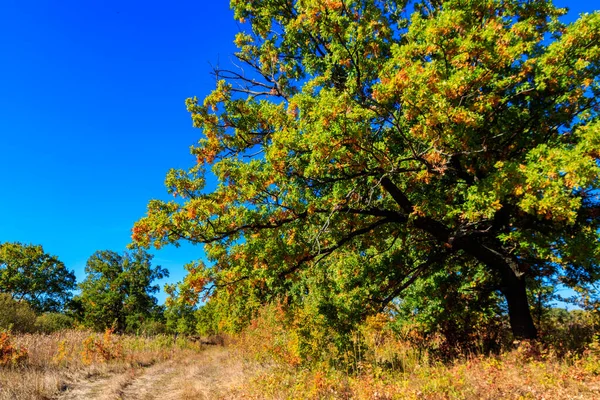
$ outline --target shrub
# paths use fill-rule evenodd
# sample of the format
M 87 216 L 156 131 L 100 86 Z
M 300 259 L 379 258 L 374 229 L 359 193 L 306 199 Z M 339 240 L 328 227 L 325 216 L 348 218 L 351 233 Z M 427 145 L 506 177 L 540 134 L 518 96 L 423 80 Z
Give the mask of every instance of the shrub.
M 97 362 L 106 362 L 122 358 L 123 356 L 123 345 L 120 337 L 114 334 L 114 329 L 107 329 L 104 334 L 100 337 L 96 335 L 92 335 L 83 341 L 83 350 L 81 354 L 83 362 L 88 365 Z
M 44 313 L 36 318 L 35 325 L 35 331 L 43 333 L 51 333 L 63 330 L 73 328 L 74 322 L 72 318 L 66 315 L 59 313 Z
M 5 331 L 0 333 L 0 366 L 6 366 L 19 364 L 25 361 L 28 357 L 28 353 L 26 349 L 21 347 L 18 347 L 13 343 L 11 335 Z
M 560 355 L 564 355 L 570 353 L 582 354 L 594 340 L 595 337 L 598 333 L 598 317 L 593 311 L 581 310 L 566 310 L 555 308 L 549 310 L 541 321 L 540 328 L 540 334 L 542 341 L 552 348 Z
M 10 330 L 16 332 L 29 333 L 35 331 L 36 314 L 26 302 L 14 300 L 10 294 L 0 293 L 0 329 L 5 330 Z
M 153 336 L 167 333 L 166 332 L 166 327 L 164 322 L 151 319 L 142 322 L 139 326 L 137 333 L 138 335 Z

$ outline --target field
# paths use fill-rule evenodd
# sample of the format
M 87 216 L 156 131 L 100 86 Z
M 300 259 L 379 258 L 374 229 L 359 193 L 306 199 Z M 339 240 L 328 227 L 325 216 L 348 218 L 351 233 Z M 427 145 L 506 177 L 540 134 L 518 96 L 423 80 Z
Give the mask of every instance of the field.
M 197 341 L 169 336 L 142 337 L 114 335 L 109 331 L 101 335 L 86 331 L 70 330 L 49 335 L 33 334 L 9 336 L 5 334 L 0 341 L 0 348 L 4 366 L 0 367 L 0 399 L 128 399 L 170 398 L 175 399 L 209 399 L 219 395 L 212 388 L 225 388 L 236 375 L 235 364 L 227 361 L 227 353 L 222 347 L 201 345 Z M 228 370 L 214 369 L 226 365 Z
M 272 351 L 274 342 L 264 342 L 267 337 L 244 333 L 225 346 L 203 345 L 196 340 L 161 335 L 152 337 L 120 336 L 109 332 L 99 334 L 83 331 L 69 330 L 50 335 L 32 334 L 10 336 L 4 333 L 0 342 L 3 365 L 0 371 L 0 399 L 286 399 L 582 399 L 600 398 L 600 354 L 594 344 L 583 354 L 558 357 L 553 351 L 525 342 L 499 355 L 466 355 L 444 362 L 424 351 L 411 347 L 400 341 L 379 340 L 350 363 L 348 370 L 326 363 L 316 363 L 310 366 L 293 364 L 283 342 L 278 349 L 278 355 Z

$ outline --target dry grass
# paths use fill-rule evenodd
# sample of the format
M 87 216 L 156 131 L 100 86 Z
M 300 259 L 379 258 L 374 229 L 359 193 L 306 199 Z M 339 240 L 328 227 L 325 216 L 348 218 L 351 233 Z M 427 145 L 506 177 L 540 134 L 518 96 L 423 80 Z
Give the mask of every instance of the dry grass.
M 100 334 L 84 331 L 69 330 L 49 335 L 39 334 L 14 335 L 12 345 L 17 348 L 26 349 L 28 355 L 24 361 L 0 367 L 0 400 L 17 399 L 46 399 L 55 397 L 64 392 L 68 392 L 82 383 L 100 380 L 104 377 L 122 374 L 121 383 L 115 378 L 115 393 L 127 384 L 127 374 L 135 374 L 135 371 L 169 359 L 186 358 L 200 350 L 200 345 L 182 338 L 176 339 L 167 336 L 145 337 L 120 336 L 110 333 Z
M 243 398 L 258 399 L 355 399 L 360 400 L 427 399 L 600 399 L 600 357 L 590 352 L 583 356 L 559 358 L 551 353 L 540 352 L 526 343 L 516 349 L 498 356 L 471 356 L 458 359 L 451 363 L 444 363 L 433 360 L 424 353 L 420 356 L 408 355 L 406 360 L 398 359 L 403 368 L 391 368 L 389 364 L 385 366 L 366 360 L 358 365 L 358 373 L 338 370 L 325 364 L 307 368 L 296 368 L 280 363 L 273 363 L 255 371 L 252 379 L 246 381 L 238 393 L 243 393 Z
M 498 355 L 489 355 L 466 353 L 459 348 L 443 353 L 447 346 L 441 338 L 415 339 L 411 332 L 399 334 L 386 326 L 384 317 L 370 320 L 351 335 L 349 346 L 337 348 L 323 335 L 316 334 L 304 336 L 272 317 L 261 317 L 247 329 L 232 346 L 232 353 L 254 369 L 238 388 L 239 398 L 264 399 L 356 399 L 361 400 L 390 399 L 600 399 L 600 344 L 598 340 L 581 346 L 582 352 L 565 351 L 563 347 L 547 344 L 523 342 L 509 345 Z
M 405 342 L 379 338 L 368 346 L 354 360 L 348 360 L 354 367 L 342 368 L 331 360 L 299 365 L 287 353 L 253 354 L 253 350 L 264 352 L 265 341 L 253 345 L 247 336 L 228 347 L 214 346 L 200 351 L 200 346 L 190 341 L 163 336 L 150 338 L 95 334 L 81 331 L 67 331 L 51 335 L 22 335 L 14 337 L 12 345 L 16 348 L 28 348 L 27 361 L 0 368 L 0 399 L 159 399 L 164 400 L 211 399 L 457 399 L 600 399 L 600 351 L 595 343 L 582 355 L 557 356 L 554 352 L 527 343 L 497 356 L 470 355 L 461 357 L 451 362 L 443 362 Z

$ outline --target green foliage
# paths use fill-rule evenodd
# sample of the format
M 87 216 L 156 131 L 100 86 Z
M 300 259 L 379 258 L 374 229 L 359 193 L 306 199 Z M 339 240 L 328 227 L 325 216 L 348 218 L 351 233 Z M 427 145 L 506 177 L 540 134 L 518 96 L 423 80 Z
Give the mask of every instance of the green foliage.
M 36 317 L 35 324 L 35 331 L 48 334 L 72 328 L 74 327 L 74 319 L 64 314 L 58 313 L 45 313 Z
M 425 340 L 438 334 L 442 334 L 443 342 L 438 351 L 451 358 L 459 353 L 476 352 L 474 353 L 497 351 L 507 342 L 507 319 L 501 306 L 501 297 L 492 289 L 493 281 L 482 266 L 464 262 L 451 265 L 425 278 L 419 279 L 405 291 L 403 298 L 394 303 L 394 319 L 391 325 L 398 332 L 407 331 L 418 332 L 418 336 Z
M 166 334 L 168 331 L 166 324 L 162 319 L 145 319 L 139 326 L 135 333 L 139 335 L 152 336 Z
M 249 285 L 242 283 L 228 291 L 225 290 L 216 292 L 208 301 L 197 309 L 194 316 L 196 322 L 195 329 L 199 334 L 207 336 L 216 335 L 222 333 L 238 333 L 249 324 L 254 316 L 260 311 L 261 307 L 264 303 L 260 301 L 260 295 L 257 290 Z M 239 300 L 244 298 L 244 302 Z
M 221 329 L 222 323 L 220 322 L 229 320 L 226 314 L 220 315 L 217 312 L 217 300 L 212 300 L 198 308 L 195 317 L 197 321 L 195 329 L 200 335 L 209 336 L 218 334 L 224 329 Z
M 280 298 L 300 304 L 299 310 L 312 301 L 328 323 L 344 331 L 343 320 L 348 315 L 351 324 L 395 303 L 423 303 L 419 316 L 448 331 L 477 330 L 480 325 L 493 324 L 499 296 L 503 296 L 514 336 L 529 338 L 537 337 L 526 289 L 561 283 L 591 297 L 600 272 L 600 178 L 600 96 L 600 13 L 585 14 L 568 26 L 557 19 L 566 12 L 544 0 L 434 1 L 311 1 L 231 0 L 234 15 L 250 30 L 235 37 L 244 71 L 219 71 L 217 88 L 202 101 L 194 97 L 186 102 L 194 124 L 204 135 L 192 150 L 198 162 L 187 171 L 173 170 L 166 176 L 166 187 L 177 199 L 169 202 L 150 200 L 147 215 L 135 224 L 132 237 L 138 245 L 159 247 L 184 240 L 204 244 L 211 265 L 193 264 L 180 292 L 216 298 L 212 315 L 235 326 L 250 319 L 257 306 Z M 458 303 L 476 311 L 467 314 L 442 294 L 459 297 Z M 210 190 L 204 186 L 212 172 L 218 184 Z M 227 319 L 226 306 L 235 311 Z
M 178 294 L 174 285 L 167 285 L 165 289 L 169 295 L 166 304 L 164 315 L 166 321 L 165 324 L 166 330 L 170 333 L 174 333 L 190 335 L 196 333 L 196 305 L 184 300 L 185 299 L 178 298 Z
M 570 354 L 583 354 L 598 337 L 600 321 L 596 312 L 581 310 L 567 310 L 556 308 L 550 308 L 545 315 L 541 322 L 540 327 L 542 340 L 546 343 L 560 355 L 562 356 Z
M 4 294 L 0 293 L 0 330 L 8 330 L 13 332 L 26 333 L 40 332 L 43 333 L 51 333 L 66 329 L 72 328 L 74 323 L 73 318 L 61 313 L 53 312 L 49 312 L 37 315 L 28 302 L 15 300 L 8 294 Z
M 0 293 L 8 293 L 15 299 L 27 301 L 36 312 L 61 311 L 72 295 L 71 291 L 75 288 L 75 276 L 73 272 L 66 269 L 63 263 L 56 257 L 45 253 L 42 246 L 8 242 L 0 244 Z
M 36 315 L 34 311 L 27 302 L 14 300 L 11 295 L 4 293 L 0 293 L 0 331 L 7 330 L 18 332 L 29 333 L 35 331 Z
M 113 328 L 119 332 L 136 332 L 140 330 L 147 320 L 156 318 L 160 311 L 157 307 L 157 299 L 152 295 L 159 290 L 158 285 L 152 285 L 155 280 L 168 276 L 168 271 L 159 266 L 153 267 L 151 263 L 152 256 L 143 250 L 137 250 L 131 253 L 120 254 L 110 251 L 99 251 L 90 257 L 86 265 L 87 278 L 79 285 L 81 292 L 76 301 L 82 308 L 82 323 L 97 330 L 102 330 Z

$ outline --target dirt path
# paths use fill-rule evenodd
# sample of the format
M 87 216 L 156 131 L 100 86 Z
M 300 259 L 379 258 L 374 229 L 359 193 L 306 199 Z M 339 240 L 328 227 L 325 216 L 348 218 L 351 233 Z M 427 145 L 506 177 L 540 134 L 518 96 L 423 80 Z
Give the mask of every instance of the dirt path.
M 232 391 L 234 387 L 242 383 L 245 377 L 242 365 L 230 358 L 226 348 L 220 347 L 215 347 L 186 358 L 170 360 L 147 367 L 130 370 L 123 373 L 81 380 L 73 383 L 69 389 L 56 400 L 74 400 L 78 399 L 103 400 L 123 399 L 132 400 L 149 400 L 153 399 L 168 400 L 201 399 L 228 399 L 235 398 Z

